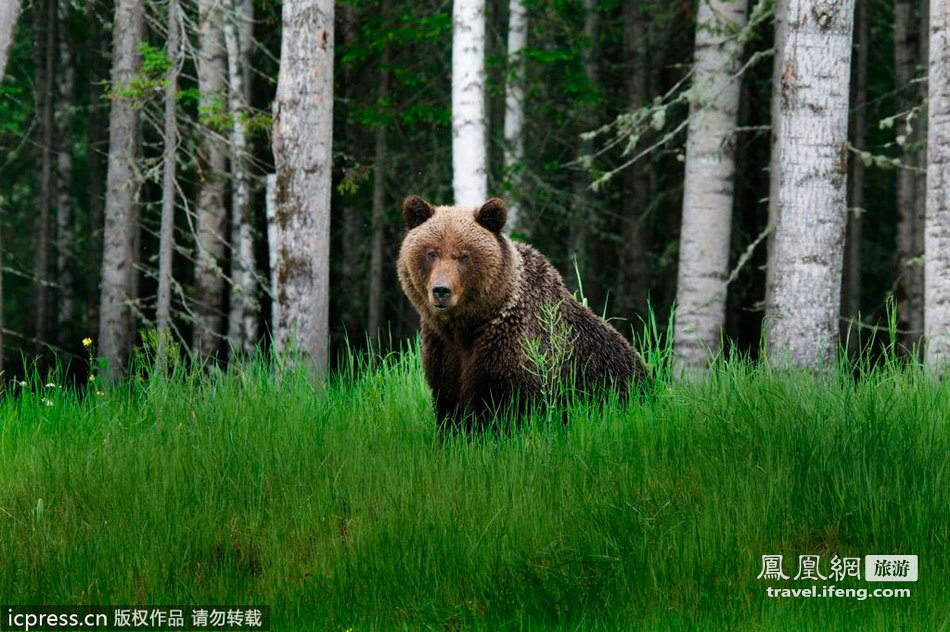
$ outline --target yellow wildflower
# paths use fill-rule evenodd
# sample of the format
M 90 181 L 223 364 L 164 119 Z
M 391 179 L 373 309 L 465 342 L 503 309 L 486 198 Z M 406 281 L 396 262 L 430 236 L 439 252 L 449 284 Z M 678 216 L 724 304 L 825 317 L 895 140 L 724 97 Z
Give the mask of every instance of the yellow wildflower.
M 91 346 L 93 342 L 91 338 L 89 337 L 85 337 L 82 341 L 83 346 L 87 348 Z

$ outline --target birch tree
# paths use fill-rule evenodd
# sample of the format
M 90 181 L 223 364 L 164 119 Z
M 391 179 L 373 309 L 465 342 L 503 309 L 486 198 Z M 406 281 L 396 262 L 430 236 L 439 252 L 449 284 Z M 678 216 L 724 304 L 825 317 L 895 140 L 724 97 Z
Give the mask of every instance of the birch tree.
M 334 3 L 330 0 L 285 0 L 282 9 L 282 35 L 280 65 L 274 111 L 273 147 L 277 177 L 276 185 L 277 261 L 277 296 L 276 345 L 279 350 L 287 349 L 295 340 L 297 350 L 306 354 L 316 375 L 324 376 L 327 361 L 329 291 L 329 234 L 332 154 Z
M 455 205 L 474 206 L 487 200 L 487 128 L 485 98 L 485 0 L 453 0 L 452 89 L 452 133 L 453 185 Z
M 138 180 L 135 164 L 140 138 L 137 133 L 139 108 L 129 94 L 132 82 L 139 70 L 140 60 L 138 48 L 142 40 L 144 9 L 143 0 L 116 0 L 113 29 L 112 101 L 109 125 L 109 141 L 100 301 L 99 350 L 108 363 L 112 375 L 124 373 L 132 342 L 132 316 L 128 303 L 132 289 Z
M 0 82 L 3 79 L 15 36 L 18 22 L 19 14 L 21 10 L 21 0 L 4 0 L 0 5 Z
M 508 220 L 505 228 L 510 232 L 524 232 L 524 224 L 520 199 L 521 194 L 519 174 L 523 168 L 524 156 L 524 140 L 523 136 L 524 118 L 524 61 L 523 54 L 526 42 L 527 24 L 527 13 L 522 0 L 509 0 L 509 10 L 507 44 L 507 70 L 505 94 L 504 135 L 504 162 L 506 176 L 516 193 L 510 196 L 508 207 Z
M 169 68 L 165 76 L 164 101 L 164 130 L 162 204 L 159 243 L 159 265 L 156 318 L 160 361 L 164 361 L 165 356 L 164 351 L 170 323 L 170 310 L 172 278 L 172 265 L 174 234 L 174 221 L 176 194 L 176 157 L 179 141 L 177 121 L 178 77 L 181 60 L 181 24 L 179 16 L 178 0 L 169 0 L 168 8 L 166 53 L 169 61 Z
M 774 276 L 776 251 L 775 237 L 779 214 L 780 156 L 780 137 L 782 90 L 782 80 L 785 70 L 783 63 L 786 37 L 788 3 L 784 0 L 780 0 L 775 2 L 774 15 L 774 37 L 770 108 L 770 138 L 771 146 L 769 168 L 768 222 L 766 277 L 764 303 L 768 312 L 772 303 L 771 296 Z
M 851 65 L 854 0 L 818 3 L 802 0 L 792 0 L 788 3 L 786 40 L 783 52 L 779 128 L 779 160 L 778 223 L 776 229 L 772 300 L 766 315 L 766 332 L 771 363 L 819 369 L 834 358 L 838 329 L 846 209 L 849 95 L 848 78 Z
M 196 252 L 195 290 L 196 298 L 193 343 L 194 350 L 203 356 L 214 356 L 224 335 L 223 325 L 225 278 L 223 266 L 226 244 L 224 233 L 226 224 L 225 199 L 227 156 L 224 142 L 212 121 L 227 110 L 227 69 L 223 33 L 224 12 L 221 0 L 198 0 L 198 20 L 199 38 L 197 56 L 198 89 L 200 93 L 199 114 L 205 123 L 201 130 L 198 153 L 198 193 L 195 208 Z
M 921 253 L 919 249 L 923 227 L 917 218 L 917 152 L 913 144 L 919 137 L 919 117 L 914 113 L 919 95 L 913 83 L 915 77 L 919 50 L 918 38 L 921 34 L 919 28 L 920 15 L 917 9 L 918 0 L 894 0 L 894 19 L 895 81 L 898 98 L 898 111 L 902 115 L 897 138 L 901 150 L 900 159 L 902 165 L 897 171 L 897 187 L 896 200 L 897 214 L 898 314 L 899 328 L 915 333 L 907 335 L 907 342 L 911 344 L 923 328 L 923 269 L 917 264 Z
M 945 0 L 931 0 L 929 20 L 929 49 L 927 165 L 927 199 L 925 223 L 925 333 L 927 340 L 927 362 L 934 369 L 944 373 L 950 358 L 950 7 Z
M 736 35 L 746 22 L 747 0 L 705 0 L 699 5 L 687 141 L 681 237 L 680 241 L 674 345 L 678 357 L 687 365 L 699 365 L 706 361 L 709 353 L 717 351 L 725 318 L 726 281 L 729 270 L 729 247 L 735 173 L 734 147 L 740 91 L 739 81 L 735 76 L 740 68 L 741 45 Z
M 248 146 L 245 118 L 249 95 L 244 72 L 250 64 L 249 57 L 251 38 L 247 30 L 241 27 L 241 22 L 254 16 L 249 16 L 242 0 L 232 0 L 228 18 L 225 22 L 224 31 L 227 51 L 229 90 L 229 111 L 231 119 L 231 169 L 232 191 L 231 240 L 232 258 L 231 291 L 228 336 L 232 350 L 252 351 L 257 339 L 257 305 L 252 202 L 248 178 L 247 159 Z

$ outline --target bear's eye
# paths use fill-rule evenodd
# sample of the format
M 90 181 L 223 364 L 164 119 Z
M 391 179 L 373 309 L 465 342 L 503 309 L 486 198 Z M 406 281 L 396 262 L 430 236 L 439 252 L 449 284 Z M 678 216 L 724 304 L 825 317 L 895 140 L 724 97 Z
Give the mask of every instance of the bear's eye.
M 460 263 L 465 264 L 469 262 L 470 258 L 470 257 L 469 253 L 465 252 L 460 254 L 459 259 L 458 259 Z
M 428 252 L 427 250 L 426 256 L 428 260 L 433 261 L 437 259 L 438 255 L 437 251 L 433 250 L 429 250 Z

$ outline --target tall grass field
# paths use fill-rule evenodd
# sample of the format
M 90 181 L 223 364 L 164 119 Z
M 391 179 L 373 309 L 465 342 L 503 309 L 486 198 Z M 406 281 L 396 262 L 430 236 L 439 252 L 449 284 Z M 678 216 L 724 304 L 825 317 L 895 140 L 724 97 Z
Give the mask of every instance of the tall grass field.
M 8 384 L 0 409 L 0 604 L 268 604 L 273 630 L 637 630 L 947 630 L 950 621 L 950 390 L 922 369 L 892 360 L 820 376 L 783 372 L 742 359 L 720 360 L 703 380 L 676 381 L 654 356 L 655 382 L 627 403 L 567 403 L 567 417 L 539 413 L 514 432 L 464 437 L 439 437 L 416 347 L 378 359 L 356 359 L 321 385 L 272 359 L 258 358 L 224 371 L 142 369 L 127 383 L 109 388 L 97 380 L 79 390 L 40 380 Z M 919 581 L 887 584 L 864 581 L 863 555 L 914 554 L 919 558 Z M 767 588 L 804 588 L 813 584 L 852 588 L 910 588 L 909 598 L 780 598 L 767 595 Z M 823 576 L 834 556 L 862 558 L 861 579 L 795 581 L 800 555 L 818 555 Z M 764 555 L 782 555 L 786 580 L 759 580 Z

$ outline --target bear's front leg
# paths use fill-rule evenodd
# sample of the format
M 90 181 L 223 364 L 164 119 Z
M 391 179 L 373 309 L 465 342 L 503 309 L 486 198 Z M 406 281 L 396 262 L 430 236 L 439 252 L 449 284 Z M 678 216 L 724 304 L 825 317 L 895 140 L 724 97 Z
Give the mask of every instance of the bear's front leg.
M 423 325 L 422 330 L 422 357 L 424 372 L 432 394 L 438 428 L 442 432 L 458 427 L 457 419 L 460 414 L 460 388 L 459 384 L 460 370 L 458 359 L 447 352 L 446 346 L 437 334 Z

